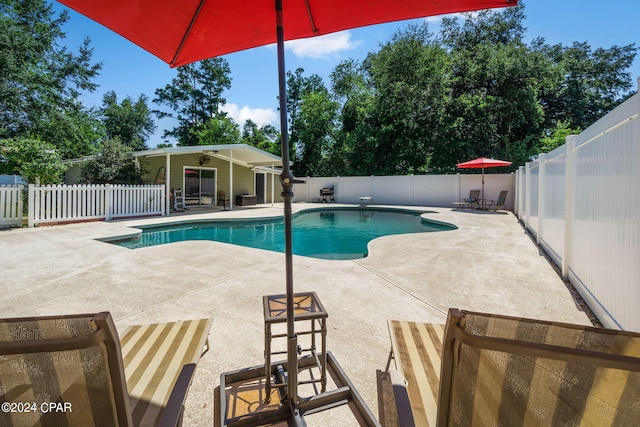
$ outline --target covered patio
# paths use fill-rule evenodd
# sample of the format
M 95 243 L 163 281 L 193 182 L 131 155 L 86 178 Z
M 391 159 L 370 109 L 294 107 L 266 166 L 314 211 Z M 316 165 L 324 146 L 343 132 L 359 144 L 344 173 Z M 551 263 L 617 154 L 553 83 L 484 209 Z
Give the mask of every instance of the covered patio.
M 190 199 L 196 206 L 218 205 L 224 202 L 219 198 L 223 191 L 228 201 L 228 209 L 233 210 L 236 196 L 244 194 L 255 195 L 257 203 L 273 203 L 277 202 L 275 190 L 277 185 L 275 176 L 281 172 L 276 168 L 282 167 L 282 158 L 246 144 L 228 144 L 226 145 L 214 145 L 164 148 L 135 152 L 134 156 L 146 173 L 144 177 L 146 184 L 166 184 L 166 213 L 173 209 L 173 190 L 182 189 L 185 197 Z

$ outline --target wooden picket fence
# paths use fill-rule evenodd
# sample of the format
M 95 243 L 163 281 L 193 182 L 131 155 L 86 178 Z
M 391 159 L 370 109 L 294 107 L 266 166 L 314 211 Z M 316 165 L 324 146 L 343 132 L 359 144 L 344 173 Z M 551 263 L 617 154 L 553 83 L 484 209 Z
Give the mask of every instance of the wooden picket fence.
M 101 219 L 109 220 L 119 218 L 143 216 L 165 215 L 165 194 L 164 185 L 143 185 L 139 186 L 119 185 L 52 185 L 44 186 L 28 185 L 28 222 L 29 228 L 44 223 L 54 223 Z

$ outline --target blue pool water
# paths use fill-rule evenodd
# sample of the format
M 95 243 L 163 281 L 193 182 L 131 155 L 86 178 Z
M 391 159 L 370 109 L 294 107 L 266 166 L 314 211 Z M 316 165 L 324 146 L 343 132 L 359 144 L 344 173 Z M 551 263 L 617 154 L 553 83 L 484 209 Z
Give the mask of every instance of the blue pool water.
M 295 215 L 292 221 L 293 235 L 293 254 L 324 259 L 354 259 L 366 256 L 368 242 L 378 237 L 386 235 L 451 230 L 457 228 L 452 225 L 422 221 L 419 212 L 391 210 L 363 209 L 329 209 L 304 211 Z M 284 223 L 282 219 L 270 220 L 263 220 L 256 221 L 247 220 L 239 221 L 194 223 L 144 229 L 140 237 L 114 243 L 132 249 L 168 243 L 192 240 L 210 240 L 275 251 L 284 252 Z

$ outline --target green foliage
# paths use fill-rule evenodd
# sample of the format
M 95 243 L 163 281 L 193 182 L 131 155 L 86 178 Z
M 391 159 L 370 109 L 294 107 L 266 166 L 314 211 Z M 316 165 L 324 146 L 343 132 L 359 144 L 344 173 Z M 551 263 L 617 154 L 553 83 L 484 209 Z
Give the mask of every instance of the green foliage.
M 564 144 L 567 136 L 572 135 L 576 135 L 580 133 L 582 129 L 570 129 L 568 122 L 558 122 L 556 128 L 550 136 L 543 137 L 540 141 L 540 144 L 538 149 L 538 153 L 547 153 Z
M 63 174 L 67 168 L 62 162 L 61 157 L 55 149 L 53 145 L 37 139 L 27 138 L 11 138 L 0 140 L 0 173 L 7 174 L 15 174 L 19 175 L 29 183 L 38 183 L 42 185 L 56 184 L 60 182 Z
M 210 119 L 200 126 L 192 129 L 192 140 L 199 143 L 195 145 L 207 145 L 230 144 L 235 144 L 239 142 L 240 138 L 240 133 L 237 124 L 231 119 L 223 115 L 219 115 Z
M 103 105 L 101 109 L 101 113 L 108 138 L 118 138 L 123 143 L 136 151 L 140 151 L 148 149 L 145 141 L 152 135 L 156 128 L 155 124 L 151 117 L 151 111 L 147 104 L 147 97 L 141 94 L 135 102 L 130 97 L 126 97 L 119 105 L 115 91 L 108 91 L 103 98 Z
M 138 185 L 143 184 L 142 176 L 143 172 L 134 160 L 132 148 L 124 144 L 117 138 L 107 139 L 101 143 L 96 154 L 83 166 L 81 174 L 83 182 L 91 184 L 127 184 Z
M 369 148 L 374 154 L 374 165 L 370 173 L 379 174 L 395 174 L 422 173 L 426 171 L 427 161 L 440 135 L 441 121 L 447 105 L 450 74 L 449 69 L 449 58 L 446 51 L 432 40 L 427 24 L 410 26 L 394 35 L 391 42 L 384 44 L 378 53 L 368 55 L 366 66 L 376 96 L 371 117 L 372 126 L 377 130 L 374 135 L 376 144 Z
M 280 141 L 280 134 L 276 128 L 270 125 L 265 125 L 259 128 L 256 123 L 251 120 L 247 120 L 243 127 L 241 139 L 242 143 L 253 146 L 262 150 L 278 156 L 281 154 Z
M 298 68 L 295 73 L 287 72 L 287 109 L 289 124 L 289 142 L 290 156 L 291 160 L 295 162 L 300 155 L 299 150 L 300 137 L 299 132 L 299 120 L 301 109 L 302 100 L 304 95 L 311 92 L 325 91 L 327 90 L 320 76 L 314 74 L 308 77 L 303 77 L 304 69 Z
M 178 121 L 178 125 L 173 129 L 164 131 L 164 138 L 173 137 L 178 141 L 178 145 L 184 146 L 201 145 L 197 135 L 202 131 L 200 127 L 206 124 L 211 118 L 223 115 L 218 108 L 227 102 L 222 96 L 223 91 L 231 87 L 230 69 L 227 61 L 222 58 L 211 58 L 177 68 L 177 76 L 164 88 L 155 90 L 156 97 L 152 102 L 169 107 L 170 111 L 153 110 L 159 118 L 172 117 Z
M 599 48 L 593 50 L 587 42 L 575 42 L 570 46 L 557 45 L 548 46 L 540 39 L 535 47 L 555 65 L 556 70 L 555 79 L 540 99 L 546 110 L 548 129 L 553 129 L 558 122 L 565 122 L 572 128 L 586 128 L 615 107 L 630 94 L 629 91 L 632 87 L 631 74 L 626 70 L 632 64 L 638 49 L 634 44 L 622 46 L 613 46 L 609 49 Z
M 327 165 L 333 146 L 333 134 L 339 105 L 330 99 L 329 92 L 325 90 L 307 91 L 303 94 L 300 106 L 300 112 L 297 122 L 298 133 L 299 137 L 298 150 L 301 158 L 294 165 L 295 172 L 302 176 L 316 176 L 327 175 Z
M 90 112 L 81 110 L 78 100 L 81 91 L 93 91 L 96 85 L 91 81 L 98 73 L 102 65 L 90 63 L 92 53 L 88 38 L 79 48 L 78 53 L 73 53 L 61 46 L 60 40 L 66 36 L 61 27 L 70 19 L 68 13 L 64 12 L 56 16 L 50 3 L 43 0 L 22 1 L 18 0 L 7 0 L 0 4 L 0 88 L 0 137 L 17 137 L 41 139 L 53 144 L 65 158 L 77 157 L 91 150 L 90 145 L 96 141 L 92 139 L 82 140 L 77 135 L 78 130 L 85 131 L 96 128 L 95 121 Z

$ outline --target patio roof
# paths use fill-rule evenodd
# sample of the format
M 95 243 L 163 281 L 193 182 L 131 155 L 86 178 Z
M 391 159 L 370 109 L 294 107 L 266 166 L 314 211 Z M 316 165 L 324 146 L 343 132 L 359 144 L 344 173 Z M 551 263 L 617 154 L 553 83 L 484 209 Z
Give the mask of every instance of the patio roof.
M 171 155 L 194 154 L 202 154 L 243 165 L 247 167 L 264 166 L 282 166 L 282 159 L 280 157 L 246 144 L 223 144 L 219 145 L 193 146 L 162 148 L 135 152 L 134 157 L 151 157 Z

